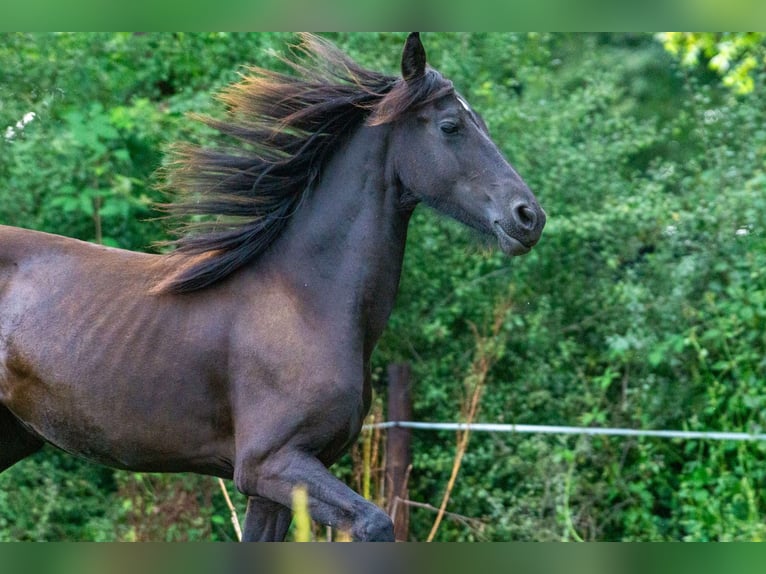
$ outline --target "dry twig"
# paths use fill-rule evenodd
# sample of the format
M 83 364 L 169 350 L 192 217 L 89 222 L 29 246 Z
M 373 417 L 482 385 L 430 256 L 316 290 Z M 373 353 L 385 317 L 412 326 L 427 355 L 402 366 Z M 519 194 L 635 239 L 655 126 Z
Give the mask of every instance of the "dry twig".
M 462 408 L 464 421 L 469 424 L 474 422 L 478 413 L 482 394 L 489 371 L 499 357 L 500 349 L 496 344 L 499 334 L 511 305 L 509 300 L 503 299 L 495 307 L 493 324 L 489 335 L 481 335 L 475 325 L 471 324 L 476 340 L 476 353 L 465 383 L 470 396 Z M 446 511 L 446 507 L 451 496 L 468 444 L 470 436 L 470 428 L 457 432 L 457 446 L 450 477 L 435 520 L 427 539 L 428 543 L 434 539 Z
M 221 478 L 218 478 L 219 485 L 222 491 L 225 500 L 228 507 L 230 511 L 231 521 L 235 531 L 236 536 L 238 541 L 242 541 L 242 534 L 241 529 L 236 510 L 231 500 L 224 482 Z

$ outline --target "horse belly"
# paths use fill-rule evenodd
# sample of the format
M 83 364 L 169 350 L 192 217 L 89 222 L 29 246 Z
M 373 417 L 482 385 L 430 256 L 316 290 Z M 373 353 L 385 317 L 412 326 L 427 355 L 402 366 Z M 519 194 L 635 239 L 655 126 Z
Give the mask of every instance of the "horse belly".
M 72 390 L 72 386 L 62 381 L 44 382 L 30 376 L 22 378 L 13 377 L 10 382 L 15 391 L 10 399 L 2 401 L 30 431 L 57 447 L 70 453 L 107 466 L 138 471 L 173 472 L 188 471 L 227 476 L 231 474 L 233 448 L 225 430 L 226 424 L 215 420 L 208 411 L 201 413 L 193 408 L 186 408 L 178 393 L 173 400 L 154 396 L 136 396 L 130 392 L 97 398 Z
M 81 327 L 87 312 L 83 308 L 77 319 L 44 312 L 48 307 L 33 304 L 33 298 L 26 298 L 26 305 L 6 305 L 0 296 L 0 401 L 34 434 L 65 451 L 108 466 L 141 471 L 188 471 L 227 476 L 231 474 L 233 451 L 230 415 L 225 380 L 214 374 L 218 370 L 212 358 L 169 337 L 139 335 L 131 328 L 97 326 L 88 330 Z

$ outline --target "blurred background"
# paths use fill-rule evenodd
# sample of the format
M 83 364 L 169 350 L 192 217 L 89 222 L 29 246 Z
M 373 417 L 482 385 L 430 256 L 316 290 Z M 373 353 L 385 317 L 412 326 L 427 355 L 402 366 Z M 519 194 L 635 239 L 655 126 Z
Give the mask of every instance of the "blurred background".
M 609 34 L 431 33 L 422 35 L 431 65 L 446 75 L 486 121 L 494 139 L 546 208 L 548 223 L 538 246 L 526 257 L 509 260 L 458 225 L 419 207 L 411 224 L 401 289 L 394 315 L 374 357 L 375 400 L 370 422 L 386 420 L 387 368 L 392 362 L 410 365 L 413 421 L 458 421 L 762 433 L 766 418 L 766 102 L 764 96 L 765 34 Z M 212 135 L 186 113 L 221 113 L 213 95 L 251 64 L 279 70 L 292 34 L 171 33 L 5 34 L 0 34 L 0 223 L 38 229 L 128 249 L 148 251 L 168 234 L 152 209 L 164 149 L 175 140 L 206 142 Z M 759 540 L 766 536 L 766 443 L 661 439 L 414 431 L 408 480 L 409 540 L 427 540 L 452 474 L 446 516 L 432 536 L 441 541 L 570 540 Z M 190 475 L 135 474 L 98 467 L 48 447 L 0 475 L 0 540 L 234 540 L 229 511 L 216 479 Z M 383 507 L 391 505 L 384 478 L 385 430 L 366 433 L 334 472 Z M 397 74 L 404 34 L 339 33 L 327 36 L 364 66 Z M 244 499 L 227 484 L 237 511 L 244 517 Z M 325 530 L 314 528 L 315 539 L 325 539 Z

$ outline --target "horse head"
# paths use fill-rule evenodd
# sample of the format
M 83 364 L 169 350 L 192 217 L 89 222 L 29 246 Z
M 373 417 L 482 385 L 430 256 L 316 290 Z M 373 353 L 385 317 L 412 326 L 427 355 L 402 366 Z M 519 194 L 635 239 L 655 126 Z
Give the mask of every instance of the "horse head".
M 424 203 L 460 221 L 485 235 L 494 236 L 503 252 L 511 256 L 527 253 L 538 241 L 546 221 L 546 215 L 533 194 L 491 139 L 486 125 L 481 117 L 440 73 L 427 66 L 425 51 L 417 33 L 412 33 L 406 41 L 401 60 L 402 80 L 381 103 L 371 119 L 371 124 L 380 124 L 395 116 L 397 109 L 407 109 L 392 122 L 392 168 L 401 188 L 404 201 Z

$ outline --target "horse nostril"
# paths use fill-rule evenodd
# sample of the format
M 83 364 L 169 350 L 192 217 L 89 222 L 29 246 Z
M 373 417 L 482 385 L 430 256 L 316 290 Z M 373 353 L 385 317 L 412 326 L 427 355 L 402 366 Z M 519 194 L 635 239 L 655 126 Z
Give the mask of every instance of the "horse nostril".
M 514 214 L 519 224 L 525 229 L 530 230 L 534 229 L 537 223 L 537 214 L 532 208 L 525 204 L 520 204 L 514 208 Z

